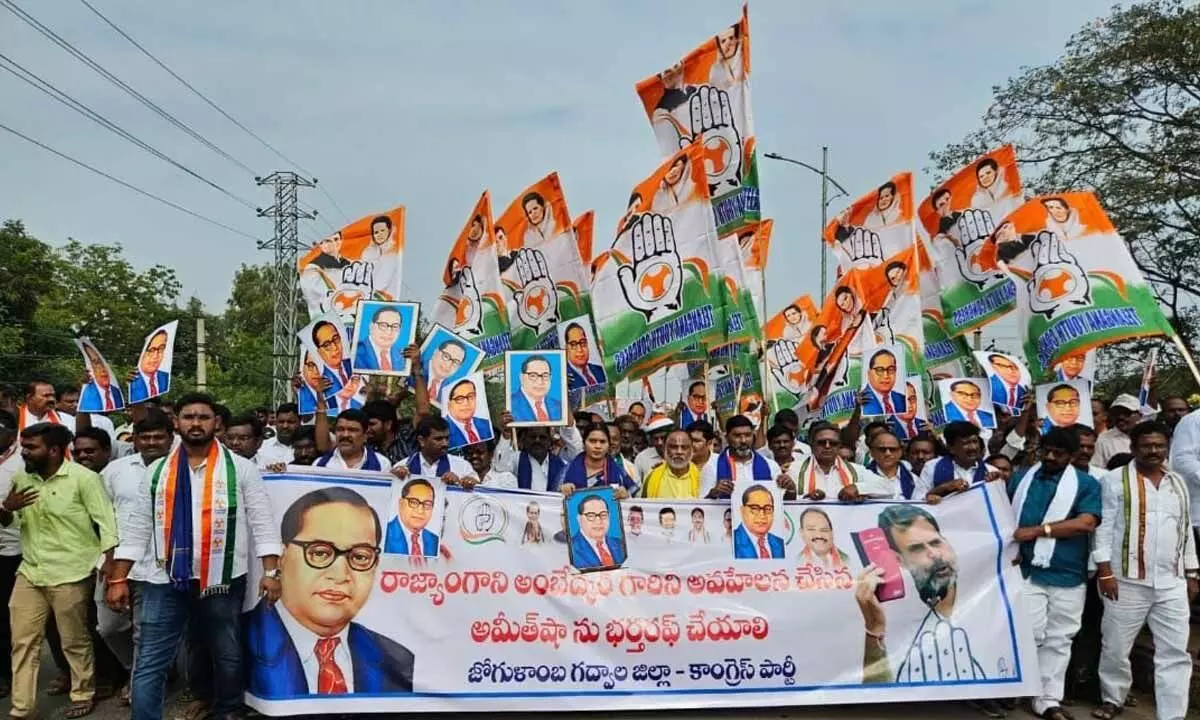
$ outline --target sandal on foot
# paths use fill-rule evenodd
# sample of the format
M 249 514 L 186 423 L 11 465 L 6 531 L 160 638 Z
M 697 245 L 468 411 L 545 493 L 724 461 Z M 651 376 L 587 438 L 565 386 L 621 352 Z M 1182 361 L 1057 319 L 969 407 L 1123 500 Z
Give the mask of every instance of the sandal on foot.
M 93 712 L 95 705 L 94 700 L 71 702 L 64 710 L 64 717 L 69 719 L 80 718 L 85 716 Z
M 1092 717 L 1101 720 L 1111 720 L 1121 714 L 1125 709 L 1111 702 L 1104 702 L 1091 713 Z
M 1040 716 L 1045 720 L 1074 720 L 1074 717 L 1061 706 L 1054 706 L 1056 707 L 1047 708 Z
M 200 700 L 191 700 L 182 710 L 174 716 L 174 720 L 204 720 L 210 715 L 210 710 L 206 701 Z

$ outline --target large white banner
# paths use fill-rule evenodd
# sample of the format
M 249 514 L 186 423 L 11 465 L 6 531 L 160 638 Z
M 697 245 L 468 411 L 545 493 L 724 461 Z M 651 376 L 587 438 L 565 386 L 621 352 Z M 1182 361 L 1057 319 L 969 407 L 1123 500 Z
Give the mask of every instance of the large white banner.
M 392 482 L 380 474 L 306 471 L 266 476 L 272 505 L 284 536 L 283 597 L 273 608 L 247 597 L 250 705 L 268 715 L 430 711 L 551 711 L 791 705 L 1024 696 L 1039 688 L 1035 649 L 1019 600 L 1021 574 L 1011 563 L 1013 518 L 1002 487 L 994 482 L 934 506 L 915 503 L 783 503 L 764 491 L 739 493 L 737 503 L 689 500 L 616 502 L 576 495 L 565 518 L 563 496 L 520 492 L 444 492 L 439 482 Z M 619 569 L 581 574 L 570 560 L 618 565 Z M 864 557 L 881 568 L 877 591 L 864 582 Z M 416 543 L 429 558 L 405 556 Z

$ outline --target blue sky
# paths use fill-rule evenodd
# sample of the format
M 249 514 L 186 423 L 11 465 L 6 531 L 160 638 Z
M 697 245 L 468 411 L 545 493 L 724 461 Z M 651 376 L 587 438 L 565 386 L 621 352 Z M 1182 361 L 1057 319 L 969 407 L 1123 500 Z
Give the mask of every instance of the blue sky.
M 732 0 L 687 0 L 584 2 L 430 0 L 426 2 L 145 2 L 99 3 L 101 10 L 202 91 L 315 175 L 352 218 L 401 204 L 408 208 L 405 295 L 430 303 L 438 292 L 441 265 L 481 190 L 490 188 L 500 209 L 523 187 L 553 169 L 560 173 L 573 216 L 590 207 L 598 212 L 596 245 L 605 245 L 632 186 L 659 163 L 658 149 L 632 86 L 737 18 L 741 4 Z M 1076 28 L 1108 11 L 1106 2 L 1047 3 L 1035 0 L 900 3 L 755 0 L 750 7 L 753 47 L 753 105 L 759 148 L 819 163 L 821 145 L 829 145 L 831 175 L 857 195 L 902 169 L 914 170 L 919 190 L 928 189 L 928 152 L 971 131 L 989 102 L 991 88 L 1024 67 L 1053 61 Z M 33 234 L 55 245 L 68 239 L 122 244 L 138 265 L 165 264 L 177 269 L 187 295 L 198 295 L 213 312 L 222 310 L 237 265 L 269 261 L 252 243 L 149 201 L 0 132 L 0 216 L 22 218 Z M 4 73 L 0 78 L 3 122 L 129 181 L 261 238 L 271 235 L 271 222 L 118 138 Z M 0 44 L 4 53 L 179 160 L 258 206 L 273 199 L 244 172 L 161 120 L 1 9 Z M 74 0 L 45 3 L 17 0 L 27 11 L 262 175 L 282 166 L 281 161 L 199 101 Z M 759 158 L 764 215 L 777 219 L 767 279 L 770 308 L 818 288 L 819 179 L 803 170 Z M 306 190 L 301 198 L 337 226 L 343 220 L 321 193 Z M 302 238 L 329 230 L 321 220 L 302 224 Z

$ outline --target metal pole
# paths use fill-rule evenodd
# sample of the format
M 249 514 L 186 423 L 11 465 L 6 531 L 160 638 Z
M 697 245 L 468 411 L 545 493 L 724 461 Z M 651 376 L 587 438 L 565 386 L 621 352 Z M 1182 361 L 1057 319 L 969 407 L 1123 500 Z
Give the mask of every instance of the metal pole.
M 201 315 L 196 318 L 196 345 L 197 349 L 196 368 L 196 381 L 197 391 L 202 392 L 207 392 L 206 363 L 205 321 Z
M 821 260 L 820 264 L 821 278 L 821 295 L 822 301 L 827 295 L 828 290 L 827 269 L 827 247 L 823 235 L 827 222 L 828 200 L 828 146 L 822 146 L 821 185 L 821 226 L 819 235 L 821 244 Z

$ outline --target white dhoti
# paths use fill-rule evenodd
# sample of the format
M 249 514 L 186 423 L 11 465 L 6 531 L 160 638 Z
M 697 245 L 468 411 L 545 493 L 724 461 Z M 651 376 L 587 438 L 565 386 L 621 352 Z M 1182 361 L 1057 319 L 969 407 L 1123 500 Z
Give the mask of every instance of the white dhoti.
M 1186 715 L 1192 664 L 1187 648 L 1190 616 L 1186 587 L 1182 582 L 1173 588 L 1163 589 L 1118 580 L 1118 599 L 1114 602 L 1104 598 L 1104 614 L 1102 624 L 1102 641 L 1099 671 L 1102 699 L 1119 707 L 1123 705 L 1132 683 L 1130 652 L 1141 629 L 1148 621 L 1154 642 L 1154 676 L 1156 715 L 1157 720 L 1182 720 Z
M 1041 682 L 1041 694 L 1031 700 L 1035 714 L 1041 715 L 1049 708 L 1060 706 L 1071 652 L 1072 640 L 1082 625 L 1082 615 L 1086 594 L 1086 586 L 1064 587 L 1040 585 L 1027 581 L 1023 593 L 1024 601 L 1030 620 L 1037 651 Z

